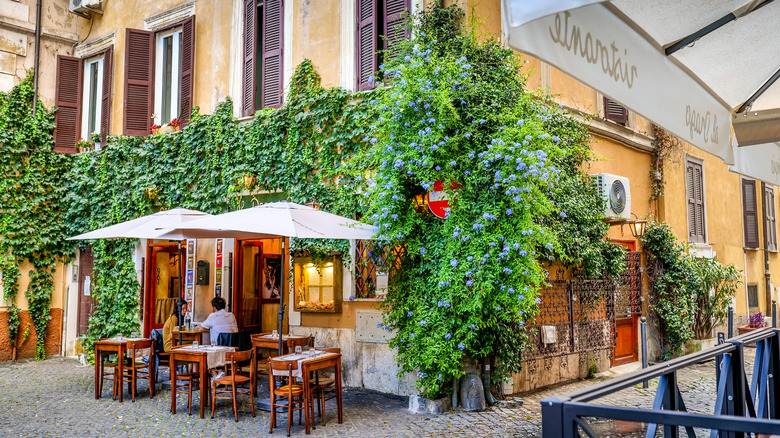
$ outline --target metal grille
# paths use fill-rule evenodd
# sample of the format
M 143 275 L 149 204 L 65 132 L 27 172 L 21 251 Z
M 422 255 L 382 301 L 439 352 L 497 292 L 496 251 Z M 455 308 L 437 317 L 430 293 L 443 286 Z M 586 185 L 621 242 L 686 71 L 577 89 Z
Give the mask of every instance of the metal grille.
M 529 341 L 531 345 L 530 351 L 524 352 L 523 361 L 529 361 L 529 371 L 535 371 L 534 360 L 545 359 L 544 363 L 547 368 L 552 364 L 551 358 L 561 356 L 561 366 L 568 366 L 568 361 L 564 359 L 567 355 L 602 350 L 608 350 L 611 357 L 615 345 L 614 330 L 616 316 L 621 317 L 641 313 L 641 277 L 639 252 L 629 252 L 626 256 L 626 269 L 617 283 L 607 280 L 577 279 L 563 279 L 564 271 L 559 269 L 554 280 L 549 281 L 549 286 L 540 290 L 540 311 L 533 322 L 529 323 Z M 544 326 L 553 326 L 555 333 L 555 342 L 543 343 L 541 332 Z
M 405 247 L 401 246 L 397 246 L 389 248 L 380 248 L 371 242 L 363 240 L 356 240 L 355 265 L 355 298 L 377 298 L 377 275 L 388 275 L 388 285 L 389 285 L 400 266 L 401 258 L 405 251 Z

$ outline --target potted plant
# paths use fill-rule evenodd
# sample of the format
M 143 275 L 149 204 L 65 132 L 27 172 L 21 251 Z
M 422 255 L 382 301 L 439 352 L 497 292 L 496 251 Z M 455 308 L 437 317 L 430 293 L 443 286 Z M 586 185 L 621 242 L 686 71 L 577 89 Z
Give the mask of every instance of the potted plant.
M 83 152 L 91 150 L 93 150 L 95 144 L 90 141 L 82 139 L 81 137 L 76 143 L 75 146 L 79 152 Z
M 152 124 L 150 127 L 151 134 L 154 135 L 158 134 L 160 127 L 160 126 L 156 124 Z
M 765 328 L 766 326 L 763 313 L 759 311 L 759 312 L 750 315 L 749 322 L 747 326 L 741 326 L 737 327 L 738 332 L 740 335 L 748 332 Z
M 180 131 L 181 129 L 181 123 L 179 119 L 178 118 L 174 118 L 174 119 L 170 121 L 169 125 L 173 127 L 174 131 Z
M 94 145 L 95 150 L 99 150 L 101 147 L 101 136 L 99 132 L 93 132 L 89 137 L 89 139 Z

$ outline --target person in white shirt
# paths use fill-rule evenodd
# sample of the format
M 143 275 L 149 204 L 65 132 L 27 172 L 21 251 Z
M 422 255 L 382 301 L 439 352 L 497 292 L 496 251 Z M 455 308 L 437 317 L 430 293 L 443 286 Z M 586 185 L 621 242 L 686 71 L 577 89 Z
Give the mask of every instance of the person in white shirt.
M 238 331 L 236 319 L 233 314 L 225 310 L 226 304 L 225 300 L 221 297 L 214 297 L 211 302 L 213 311 L 201 325 L 201 331 L 210 330 L 211 345 L 216 345 L 219 333 L 234 333 Z

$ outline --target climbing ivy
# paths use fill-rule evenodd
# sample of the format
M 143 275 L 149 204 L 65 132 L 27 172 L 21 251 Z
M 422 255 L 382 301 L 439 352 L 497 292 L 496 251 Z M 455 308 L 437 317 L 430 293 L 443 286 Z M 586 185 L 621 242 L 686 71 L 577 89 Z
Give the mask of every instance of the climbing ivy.
M 370 138 L 372 167 L 376 169 L 368 194 L 370 205 L 369 220 L 377 226 L 377 236 L 385 246 L 403 248 L 406 252 L 385 300 L 385 329 L 398 331 L 392 342 L 402 372 L 418 372 L 418 386 L 429 398 L 441 394 L 454 378 L 463 374 L 462 363 L 466 357 L 482 359 L 501 377 L 520 370 L 527 337 L 525 325 L 538 311 L 538 290 L 546 281 L 547 272 L 541 264 L 557 260 L 567 266 L 578 266 L 583 275 L 616 275 L 622 269 L 622 249 L 604 241 L 608 227 L 601 221 L 602 204 L 595 187 L 581 168 L 591 157 L 587 128 L 549 101 L 531 96 L 524 88 L 526 78 L 520 71 L 518 57 L 491 38 L 478 38 L 471 27 L 460 27 L 461 9 L 434 7 L 413 21 L 414 40 L 402 43 L 396 57 L 380 68 L 387 87 L 378 92 L 375 103 L 381 113 Z M 414 199 L 435 188 L 449 194 L 450 208 L 446 221 L 439 219 L 416 207 Z
M 53 152 L 53 138 L 54 116 L 39 100 L 35 116 L 33 113 L 33 78 L 31 73 L 8 93 L 0 93 L 0 253 L 4 286 L 4 299 L 13 302 L 8 311 L 9 331 L 12 347 L 16 343 L 20 321 L 15 301 L 18 293 L 19 268 L 25 260 L 32 264 L 29 287 L 24 292 L 37 337 L 36 360 L 45 359 L 44 343 L 49 320 L 52 295 L 54 289 L 53 274 L 58 263 L 68 262 L 74 246 L 64 240 L 67 235 L 64 213 L 65 176 L 72 160 L 70 156 Z
M 217 106 L 211 115 L 202 114 L 196 109 L 189 124 L 179 132 L 170 132 L 141 137 L 109 136 L 107 148 L 78 155 L 68 176 L 67 198 L 69 230 L 74 234 L 131 219 L 160 210 L 179 206 L 215 214 L 248 207 L 253 203 L 251 193 L 282 192 L 285 199 L 299 203 L 318 202 L 324 210 L 352 217 L 361 212 L 365 180 L 359 152 L 365 148 L 364 137 L 368 134 L 374 110 L 366 100 L 344 89 L 321 87 L 319 76 L 307 59 L 296 68 L 285 104 L 281 109 L 262 109 L 250 123 L 238 123 L 233 116 L 233 106 L 229 99 Z M 96 338 L 134 331 L 138 326 L 138 285 L 130 254 L 136 242 L 123 240 L 108 240 L 95 243 L 95 279 L 93 286 L 95 305 L 85 346 L 88 350 Z M 315 258 L 329 256 L 334 250 L 348 255 L 348 241 L 339 241 L 294 239 L 292 246 L 294 254 L 307 254 Z

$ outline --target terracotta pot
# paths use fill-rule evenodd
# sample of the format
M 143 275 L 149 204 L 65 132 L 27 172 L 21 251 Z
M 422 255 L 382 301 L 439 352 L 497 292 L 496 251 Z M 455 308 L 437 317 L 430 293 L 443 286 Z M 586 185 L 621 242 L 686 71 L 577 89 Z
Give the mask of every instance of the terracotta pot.
M 738 328 L 737 326 L 738 333 L 739 335 L 747 333 L 752 331 L 765 329 L 769 327 L 759 327 L 743 326 L 739 326 Z

